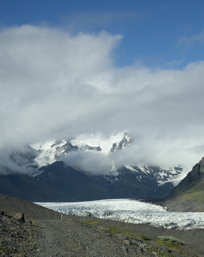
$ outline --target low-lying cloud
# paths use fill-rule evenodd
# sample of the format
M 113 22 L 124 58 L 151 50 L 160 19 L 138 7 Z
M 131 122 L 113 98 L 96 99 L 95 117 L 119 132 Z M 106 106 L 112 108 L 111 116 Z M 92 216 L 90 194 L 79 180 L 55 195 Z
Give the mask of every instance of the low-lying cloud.
M 8 28 L 0 30 L 0 146 L 1 150 L 24 144 L 31 144 L 52 138 L 69 137 L 74 137 L 80 134 L 100 132 L 106 135 L 126 129 L 138 139 L 137 145 L 140 149 L 140 159 L 144 161 L 158 162 L 172 160 L 178 163 L 189 162 L 193 164 L 201 158 L 203 154 L 199 147 L 204 144 L 203 134 L 204 128 L 203 112 L 204 106 L 203 98 L 204 92 L 203 82 L 204 78 L 204 62 L 192 63 L 179 70 L 156 68 L 150 68 L 136 64 L 126 67 L 117 67 L 114 63 L 113 55 L 115 47 L 120 43 L 122 36 L 103 32 L 96 34 L 79 33 L 74 35 L 55 28 L 41 27 L 26 25 L 18 27 Z M 130 154 L 126 154 L 126 158 L 136 158 Z
M 128 145 L 123 149 L 119 150 L 115 152 L 80 151 L 72 152 L 68 154 L 62 158 L 66 165 L 70 166 L 80 171 L 84 171 L 87 173 L 97 175 L 117 175 L 119 169 L 123 166 L 132 166 L 143 165 L 158 166 L 162 168 L 167 169 L 171 167 L 175 167 L 182 166 L 184 171 L 187 172 L 191 170 L 195 163 L 199 161 L 200 156 L 202 156 L 202 151 L 203 147 L 197 149 L 199 153 L 196 152 L 196 149 L 192 149 L 188 148 L 188 143 L 179 141 L 175 142 L 168 142 L 164 139 L 152 138 L 153 139 L 147 138 L 146 140 L 141 138 L 137 137 L 137 141 L 134 141 Z
M 99 152 L 93 152 L 89 151 L 85 152 L 80 151 L 78 152 L 72 152 L 67 155 L 62 159 L 67 165 L 72 167 L 78 170 L 85 172 L 89 174 L 99 175 L 103 174 L 104 175 L 111 175 L 111 174 L 115 175 L 117 172 L 110 157 Z

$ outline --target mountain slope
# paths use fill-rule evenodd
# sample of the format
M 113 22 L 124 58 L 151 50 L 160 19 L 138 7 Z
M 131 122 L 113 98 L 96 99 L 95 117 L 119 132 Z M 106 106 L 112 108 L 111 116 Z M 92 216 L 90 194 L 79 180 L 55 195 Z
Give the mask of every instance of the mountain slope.
M 56 162 L 52 164 L 42 168 L 43 171 L 40 175 L 36 177 L 36 180 L 45 183 L 51 187 L 55 187 L 65 193 L 67 197 L 66 200 L 69 201 L 80 201 L 101 199 L 112 198 L 131 198 L 149 200 L 157 200 L 162 198 L 166 196 L 173 187 L 172 183 L 166 183 L 158 186 L 157 180 L 154 175 L 143 173 L 139 170 L 134 172 L 124 167 L 119 170 L 117 176 L 108 176 L 90 175 L 89 173 L 85 173 L 72 168 L 66 165 L 62 162 Z
M 28 201 L 21 198 L 14 197 L 2 194 L 0 194 L 0 211 L 3 211 L 8 213 L 11 215 L 13 215 L 17 213 L 18 212 L 24 213 L 25 215 L 26 220 L 28 219 L 26 218 L 37 219 L 58 219 L 60 218 L 60 214 L 52 210 L 45 208 L 33 203 Z
M 87 256 L 92 257 L 97 256 L 116 257 L 150 257 L 155 256 L 182 257 L 187 257 L 203 256 L 204 252 L 202 241 L 204 232 L 203 230 L 181 231 L 172 229 L 168 230 L 158 227 L 154 227 L 147 225 L 141 225 L 131 224 L 109 220 L 73 216 L 61 215 L 55 212 L 28 202 L 21 199 L 0 195 L 0 256 L 4 257 L 13 256 L 47 257 L 54 256 L 76 256 L 80 257 Z M 25 213 L 26 223 L 20 222 L 14 218 L 13 214 L 20 211 Z M 12 210 L 12 213 L 7 214 L 7 210 Z M 28 218 L 28 217 L 33 219 L 31 223 Z
M 7 194 L 14 196 L 23 198 L 32 201 L 80 201 L 113 198 L 131 198 L 155 201 L 165 197 L 173 187 L 172 183 L 168 183 L 159 184 L 158 179 L 155 175 L 157 172 L 157 168 L 152 167 L 143 172 L 139 169 L 130 170 L 130 167 L 123 167 L 118 170 L 117 176 L 113 175 L 94 175 L 80 171 L 66 165 L 64 162 L 58 161 L 44 167 L 42 167 L 38 176 L 32 177 L 21 174 L 0 175 L 0 193 Z
M 165 203 L 165 204 L 168 208 L 172 210 L 193 211 L 204 211 L 204 157 L 199 163 L 194 166 L 192 170 L 186 177 L 186 178 L 181 181 L 177 187 L 176 186 L 170 195 L 169 195 L 168 199 Z
M 157 200 L 163 198 L 171 191 L 173 187 L 172 183 L 168 183 L 168 182 L 160 185 L 158 182 L 157 178 L 154 173 L 157 173 L 157 167 L 152 167 L 148 169 L 149 173 L 142 172 L 139 168 L 135 167 L 135 171 L 130 172 L 130 170 L 126 167 L 122 167 L 119 171 L 119 173 L 117 177 L 117 180 L 113 183 L 112 184 L 110 188 L 111 195 L 115 198 L 125 198 L 123 197 L 129 198 L 142 199 L 148 201 L 152 201 Z M 150 169 L 152 169 L 153 173 L 153 174 L 150 173 Z
M 11 174 L 9 175 L 0 175 L 0 193 L 18 197 L 32 201 L 50 201 L 52 198 L 52 201 L 58 201 L 58 199 L 65 199 L 66 195 L 60 190 L 54 187 L 52 187 L 27 175 L 17 174 Z
M 131 166 L 127 165 L 122 165 L 126 149 L 130 152 L 134 150 L 131 147 L 133 140 L 127 133 L 123 132 L 112 135 L 110 138 L 90 136 L 80 136 L 74 139 L 65 139 L 55 140 L 33 146 L 26 146 L 18 151 L 16 150 L 10 153 L 7 163 L 12 162 L 11 168 L 0 166 L 0 177 L 0 193 L 8 194 L 33 201 L 80 201 L 113 198 L 131 198 L 155 201 L 166 197 L 172 189 L 179 176 L 182 175 L 183 169 L 180 167 L 162 168 L 143 164 Z
M 42 168 L 43 172 L 38 176 L 36 178 L 37 181 L 42 182 L 63 192 L 66 196 L 66 198 L 58 199 L 58 201 L 80 201 L 98 199 L 108 198 L 110 196 L 106 187 L 106 181 L 101 181 L 95 176 L 90 176 L 76 170 L 71 167 L 66 166 L 63 162 L 56 162 L 52 164 Z M 49 201 L 52 201 L 51 197 Z

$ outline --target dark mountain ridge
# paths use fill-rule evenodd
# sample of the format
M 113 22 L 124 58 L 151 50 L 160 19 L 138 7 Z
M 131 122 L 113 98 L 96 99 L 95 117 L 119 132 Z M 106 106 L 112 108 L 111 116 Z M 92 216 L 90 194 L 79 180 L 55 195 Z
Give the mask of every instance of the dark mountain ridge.
M 19 197 L 33 201 L 79 201 L 103 199 L 114 198 L 129 198 L 142 199 L 148 201 L 156 201 L 166 196 L 173 187 L 172 183 L 166 183 L 159 185 L 152 169 L 153 174 L 142 173 L 140 170 L 132 172 L 125 167 L 120 168 L 117 176 L 105 175 L 107 176 L 98 175 L 94 175 L 80 171 L 66 165 L 62 161 L 57 161 L 50 165 L 41 168 L 40 175 L 33 177 L 26 175 L 18 174 L 0 175 L 0 192 L 6 194 Z
M 109 157 L 118 153 L 123 154 L 123 151 L 132 144 L 134 140 L 126 133 L 118 133 L 105 141 L 95 140 L 89 141 L 89 139 L 82 140 L 62 139 L 44 143 L 34 147 L 28 146 L 18 151 L 16 150 L 10 153 L 10 160 L 13 164 L 13 169 L 6 169 L 6 167 L 0 166 L 0 174 L 5 174 L 0 176 L 0 193 L 8 194 L 26 199 L 32 201 L 77 201 L 94 200 L 112 198 L 128 198 L 141 199 L 147 201 L 158 201 L 165 198 L 170 193 L 174 186 L 172 182 L 177 179 L 182 172 L 182 167 L 173 167 L 166 169 L 154 166 L 141 165 L 131 166 L 126 165 L 116 169 L 113 157 L 111 166 L 103 174 L 97 164 L 89 171 L 83 169 L 83 165 L 76 168 L 69 163 L 69 159 L 63 158 L 73 154 L 78 157 L 73 160 L 77 163 L 78 159 L 87 157 L 86 153 L 89 152 L 89 157 L 93 152 L 93 159 L 96 153 L 100 155 L 104 158 Z M 15 164 L 18 169 L 15 170 Z
M 191 211 L 204 211 L 204 158 L 202 158 L 202 160 L 193 167 L 193 168 L 187 175 L 178 185 L 178 186 L 174 188 L 168 197 L 168 198 L 164 204 L 170 209 L 172 210 Z

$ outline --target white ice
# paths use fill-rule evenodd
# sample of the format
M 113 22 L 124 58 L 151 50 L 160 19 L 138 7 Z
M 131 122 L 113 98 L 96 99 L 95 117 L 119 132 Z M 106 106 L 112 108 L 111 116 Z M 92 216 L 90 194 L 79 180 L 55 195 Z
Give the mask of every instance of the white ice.
M 57 202 L 59 203 L 51 202 L 38 202 L 39 205 L 67 214 L 82 216 L 92 216 L 100 218 L 116 220 L 130 223 L 141 224 L 150 224 L 154 226 L 159 226 L 164 227 L 169 229 L 173 228 L 182 229 L 191 229 L 204 228 L 204 212 L 169 212 L 164 208 L 158 205 L 151 204 L 138 201 L 134 200 L 124 199 L 113 199 L 109 200 L 88 201 L 84 202 Z

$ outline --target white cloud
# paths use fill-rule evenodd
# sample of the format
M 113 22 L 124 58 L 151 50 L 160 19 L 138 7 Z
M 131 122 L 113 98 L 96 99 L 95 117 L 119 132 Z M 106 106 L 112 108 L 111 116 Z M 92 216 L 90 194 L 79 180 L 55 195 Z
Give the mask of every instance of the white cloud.
M 179 40 L 179 44 L 186 47 L 191 47 L 195 44 L 200 43 L 204 43 L 204 31 L 201 32 L 188 37 L 186 36 L 181 37 Z
M 138 137 L 138 144 L 140 144 L 141 159 L 172 160 L 179 162 L 189 161 L 189 157 L 192 163 L 199 160 L 202 154 L 191 150 L 204 144 L 203 132 L 204 128 L 203 112 L 204 106 L 203 98 L 204 92 L 203 82 L 204 78 L 204 62 L 193 63 L 180 70 L 154 69 L 136 65 L 120 68 L 113 65 L 112 54 L 114 49 L 121 39 L 121 35 L 114 35 L 104 32 L 97 34 L 90 34 L 80 33 L 76 35 L 71 35 L 61 30 L 43 27 L 25 26 L 3 29 L 0 34 L 0 148 L 25 143 L 32 143 L 62 136 L 71 137 L 81 134 L 99 132 L 106 135 L 126 129 Z
M 109 157 L 109 156 L 103 154 L 103 153 L 98 152 L 94 152 L 88 151 L 84 152 L 78 151 L 80 152 L 72 152 L 67 155 L 62 160 L 70 166 L 73 167 L 78 170 L 81 170 L 90 174 L 99 175 L 103 174 L 104 175 L 108 175 L 115 174 L 115 169 L 113 168 L 112 161 Z

